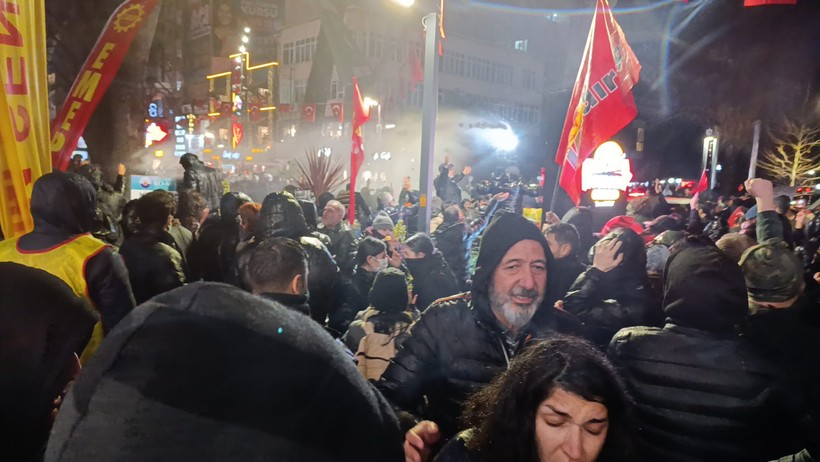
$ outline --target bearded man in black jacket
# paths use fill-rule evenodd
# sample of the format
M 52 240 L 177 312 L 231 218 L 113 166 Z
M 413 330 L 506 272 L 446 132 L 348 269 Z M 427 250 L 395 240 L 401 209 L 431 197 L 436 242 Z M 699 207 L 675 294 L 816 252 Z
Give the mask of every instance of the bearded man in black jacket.
M 409 336 L 377 385 L 388 400 L 401 410 L 405 425 L 410 426 L 416 420 L 410 413 L 417 410 L 426 395 L 427 406 L 420 416 L 426 420 L 417 424 L 406 434 L 405 453 L 411 459 L 424 452 L 436 441 L 454 435 L 458 429 L 456 421 L 465 398 L 485 385 L 508 366 L 511 360 L 529 340 L 548 337 L 556 333 L 578 333 L 579 325 L 572 316 L 552 308 L 558 296 L 548 280 L 554 262 L 545 239 L 537 227 L 518 214 L 502 214 L 488 227 L 482 239 L 474 281 L 471 292 L 440 300 L 430 306 L 411 330 Z

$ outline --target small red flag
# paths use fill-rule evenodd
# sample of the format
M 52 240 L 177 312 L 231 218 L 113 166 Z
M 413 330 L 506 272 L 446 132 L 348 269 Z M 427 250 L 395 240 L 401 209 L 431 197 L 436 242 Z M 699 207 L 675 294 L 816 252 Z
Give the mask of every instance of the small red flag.
M 797 2 L 797 0 L 744 0 L 744 6 L 747 7 L 762 6 L 769 5 L 795 5 Z
M 416 85 L 424 82 L 424 72 L 418 55 L 416 51 L 415 47 L 410 47 L 410 55 L 409 60 L 411 75 L 410 81 L 409 83 L 411 92 L 415 90 Z
M 301 117 L 301 121 L 307 122 L 314 123 L 316 118 L 316 104 L 304 104 L 302 108 Z
M 560 184 L 576 205 L 581 201 L 581 172 L 583 163 L 597 147 L 615 135 L 635 118 L 637 111 L 631 89 L 639 81 L 641 66 L 627 42 L 622 30 L 615 20 L 607 0 L 598 0 L 582 61 L 572 94 L 555 161 L 561 168 Z
M 363 138 L 361 129 L 362 125 L 368 121 L 370 117 L 369 108 L 364 105 L 358 85 L 357 78 L 353 76 L 353 107 L 354 113 L 352 121 L 352 139 L 351 162 L 350 187 L 349 196 L 348 221 L 351 225 L 355 219 L 355 201 L 356 181 L 359 170 L 364 160 Z
M 695 187 L 691 192 L 692 196 L 697 193 L 702 192 L 707 190 L 709 185 L 706 170 L 704 170 L 699 181 Z
M 325 116 L 333 117 L 340 122 L 344 122 L 344 108 L 342 102 L 329 102 L 325 112 Z

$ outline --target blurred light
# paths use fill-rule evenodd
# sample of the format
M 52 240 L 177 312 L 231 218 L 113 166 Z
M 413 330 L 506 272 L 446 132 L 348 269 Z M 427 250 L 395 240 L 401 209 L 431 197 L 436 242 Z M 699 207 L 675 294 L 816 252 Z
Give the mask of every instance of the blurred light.
M 245 27 L 244 29 L 244 33 L 249 34 L 251 32 L 251 28 L 249 27 Z
M 809 172 L 808 170 L 808 175 L 812 175 L 812 176 L 816 174 L 816 171 L 814 170 L 810 170 Z
M 237 56 L 235 59 L 236 64 L 237 63 L 241 63 L 240 64 L 242 63 L 242 59 L 241 56 Z
M 519 143 L 519 139 L 511 129 L 509 125 L 505 124 L 506 128 L 504 129 L 490 129 L 486 130 L 486 139 L 495 149 L 508 152 L 516 149 Z
M 242 37 L 242 42 L 244 43 L 248 43 L 249 41 L 249 37 L 245 35 L 243 36 Z
M 715 169 L 718 172 L 722 171 L 722 165 L 720 164 L 718 164 Z
M 373 156 L 373 160 L 377 160 L 379 159 L 379 155 L 378 153 L 374 153 Z
M 379 105 L 378 101 L 369 97 L 365 97 L 363 101 L 363 104 L 367 107 L 374 107 Z
M 415 4 L 415 0 L 393 0 L 394 3 L 396 3 L 401 6 L 407 8 L 411 7 Z
M 618 143 L 614 141 L 607 141 L 597 147 L 593 154 L 593 158 L 602 160 L 615 159 L 620 159 L 624 158 L 624 151 Z
M 384 127 L 384 129 L 392 129 L 396 127 L 396 124 L 385 124 Z
M 820 184 L 816 184 L 818 185 L 815 185 L 815 189 L 818 190 L 820 190 Z
M 253 156 L 247 156 L 246 159 L 246 161 L 253 161 Z
M 155 152 L 154 150 L 154 155 L 156 158 L 160 158 L 164 156 L 164 151 L 162 150 L 156 150 Z
M 595 204 L 596 207 L 612 207 L 615 205 L 615 201 L 596 201 Z
M 593 189 L 591 192 L 591 199 L 596 202 L 601 201 L 613 201 L 617 200 L 620 196 L 620 191 L 612 189 Z
M 244 45 L 242 45 L 239 47 L 239 51 L 242 53 L 245 53 L 247 49 L 246 48 Z

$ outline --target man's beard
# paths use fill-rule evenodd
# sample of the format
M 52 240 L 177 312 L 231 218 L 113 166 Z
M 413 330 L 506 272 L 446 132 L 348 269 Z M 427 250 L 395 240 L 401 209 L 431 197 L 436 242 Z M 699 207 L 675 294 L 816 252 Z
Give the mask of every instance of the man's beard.
M 510 329 L 516 333 L 530 321 L 543 300 L 543 296 L 539 296 L 537 291 L 517 288 L 506 294 L 496 292 L 492 284 L 489 289 L 489 293 L 490 303 L 492 311 L 503 318 L 507 323 Z M 512 301 L 512 296 L 519 296 L 534 297 L 533 303 L 524 306 L 517 304 Z

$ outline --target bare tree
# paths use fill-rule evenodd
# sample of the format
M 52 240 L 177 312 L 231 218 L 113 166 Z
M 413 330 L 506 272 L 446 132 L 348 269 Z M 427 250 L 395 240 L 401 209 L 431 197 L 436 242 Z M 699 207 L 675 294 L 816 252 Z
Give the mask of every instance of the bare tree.
M 820 125 L 812 126 L 802 123 L 786 120 L 782 129 L 777 135 L 769 134 L 775 149 L 766 151 L 758 162 L 758 166 L 767 171 L 774 179 L 785 180 L 791 186 L 801 184 L 811 178 L 815 172 L 820 171 Z

